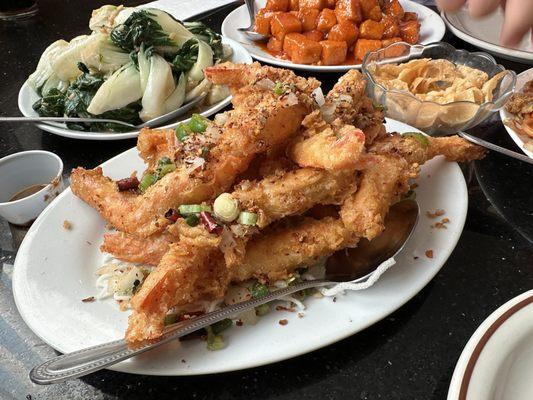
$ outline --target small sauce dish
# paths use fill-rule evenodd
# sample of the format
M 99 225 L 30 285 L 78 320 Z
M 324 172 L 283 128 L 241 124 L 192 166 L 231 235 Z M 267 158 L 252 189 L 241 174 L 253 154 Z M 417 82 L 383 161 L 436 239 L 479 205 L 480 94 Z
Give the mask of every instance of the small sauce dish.
M 58 156 L 50 152 L 38 150 L 32 150 L 13 154 L 0 159 L 0 215 L 12 224 L 25 226 L 31 224 L 53 199 L 59 195 L 63 189 L 62 173 L 63 169 L 63 162 Z

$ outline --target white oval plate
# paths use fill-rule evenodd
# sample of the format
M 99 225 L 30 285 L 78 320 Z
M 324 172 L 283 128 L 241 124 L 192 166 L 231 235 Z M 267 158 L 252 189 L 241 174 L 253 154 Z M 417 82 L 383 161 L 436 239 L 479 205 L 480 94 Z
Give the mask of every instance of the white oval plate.
M 292 69 L 322 72 L 340 72 L 347 71 L 354 68 L 360 68 L 361 64 L 331 66 L 322 66 L 299 64 L 295 64 L 290 61 L 277 58 L 264 51 L 245 36 L 237 28 L 247 27 L 251 24 L 245 4 L 230 13 L 223 22 L 221 31 L 223 35 L 232 39 L 240 43 L 249 51 L 253 58 L 274 65 Z M 399 0 L 406 11 L 418 13 L 421 24 L 420 37 L 420 44 L 426 44 L 439 41 L 443 38 L 445 31 L 445 27 L 444 23 L 437 13 L 422 5 L 409 0 Z M 265 6 L 267 0 L 256 0 L 256 11 Z
M 154 375 L 191 375 L 226 372 L 263 365 L 294 357 L 328 345 L 360 331 L 382 319 L 397 309 L 419 292 L 438 272 L 453 250 L 461 234 L 466 217 L 468 202 L 466 186 L 461 170 L 456 163 L 449 163 L 440 157 L 429 162 L 423 167 L 416 191 L 422 214 L 412 239 L 397 259 L 397 264 L 390 270 L 371 288 L 360 292 L 351 292 L 333 302 L 330 298 L 308 300 L 306 314 L 300 319 L 294 313 L 273 311 L 265 316 L 254 326 L 234 327 L 223 333 L 228 342 L 226 349 L 213 352 L 207 351 L 205 342 L 198 340 L 171 343 L 153 351 L 115 365 L 111 369 L 124 372 Z M 113 300 L 84 303 L 80 299 L 95 295 L 95 271 L 104 261 L 99 249 L 106 224 L 95 210 L 76 197 L 68 189 L 41 214 L 28 232 L 19 250 L 14 266 L 13 283 L 14 297 L 20 314 L 29 327 L 44 341 L 57 350 L 64 353 L 122 338 L 126 329 L 128 313 L 120 311 Z M 142 171 L 144 166 L 134 147 L 104 163 L 104 172 L 115 180 L 129 175 L 132 170 Z M 444 209 L 449 220 L 448 229 L 433 229 L 429 226 L 436 221 L 425 217 L 426 210 Z M 389 131 L 417 131 L 408 125 L 388 119 L 387 126 Z M 64 219 L 71 222 L 73 230 L 66 230 L 62 227 Z M 423 254 L 430 249 L 434 251 L 434 259 L 429 259 Z M 289 325 L 281 326 L 278 321 L 287 318 Z
M 499 37 L 501 28 L 503 21 L 503 12 L 500 8 L 492 14 L 482 19 L 475 19 L 470 16 L 466 7 L 461 9 L 456 13 L 441 13 L 445 23 L 454 35 L 467 42 L 475 46 L 485 50 L 495 55 L 511 60 L 528 63 L 533 63 L 533 46 L 530 41 L 529 34 L 526 35 L 515 49 L 504 47 L 499 44 Z M 531 10 L 525 10 L 525 12 L 531 12 Z
M 448 395 L 448 400 L 530 400 L 533 396 L 533 381 L 530 374 L 533 369 L 533 290 L 514 298 L 499 308 L 486 319 L 474 333 L 461 354 L 453 375 Z
M 115 140 L 128 139 L 137 137 L 140 131 L 135 131 L 122 133 L 98 132 L 91 132 L 68 129 L 65 124 L 59 123 L 37 123 L 36 126 L 45 131 L 62 136 L 70 138 L 89 140 Z M 19 91 L 18 102 L 19 109 L 24 116 L 29 117 L 38 117 L 38 114 L 33 110 L 32 105 L 39 99 L 39 95 L 25 82 Z M 233 53 L 230 61 L 237 63 L 252 63 L 252 58 L 243 46 L 233 40 L 223 37 L 222 42 L 232 47 Z M 229 104 L 231 100 L 231 96 L 215 104 L 203 108 L 200 114 L 206 117 L 214 114 Z M 160 128 L 172 128 L 183 122 L 188 122 L 190 118 L 159 127 Z
M 510 127 L 504 123 L 504 126 L 507 131 L 516 144 L 518 145 L 523 152 L 531 158 L 533 158 L 533 151 L 528 150 L 524 147 L 524 143 L 523 136 Z M 533 79 L 533 68 L 532 68 L 517 75 L 517 80 L 516 85 L 515 92 L 520 92 L 523 86 L 529 81 Z M 502 122 L 513 118 L 513 115 L 507 111 L 504 106 L 499 112 Z M 533 142 L 533 138 L 529 140 Z

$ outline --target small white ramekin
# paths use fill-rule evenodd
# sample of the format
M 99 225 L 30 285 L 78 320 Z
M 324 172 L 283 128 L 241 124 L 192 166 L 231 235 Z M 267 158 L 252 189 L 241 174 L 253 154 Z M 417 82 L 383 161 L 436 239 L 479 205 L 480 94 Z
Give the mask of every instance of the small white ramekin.
M 29 225 L 63 189 L 62 173 L 63 169 L 63 162 L 58 156 L 50 152 L 38 150 L 33 150 L 13 154 L 0 159 L 0 215 L 12 224 L 21 225 Z M 9 201 L 15 194 L 31 186 L 41 184 L 47 185 L 34 194 L 19 200 Z

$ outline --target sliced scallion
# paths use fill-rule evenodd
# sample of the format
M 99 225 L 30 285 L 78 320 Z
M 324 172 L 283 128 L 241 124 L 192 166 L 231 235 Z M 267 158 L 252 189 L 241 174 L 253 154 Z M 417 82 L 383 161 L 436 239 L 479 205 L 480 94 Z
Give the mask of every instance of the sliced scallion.
M 205 132 L 206 129 L 208 124 L 207 123 L 208 120 L 202 116 L 198 114 L 193 114 L 188 124 L 190 130 L 195 133 L 201 133 Z
M 243 225 L 254 225 L 256 224 L 258 219 L 258 215 L 255 213 L 243 211 L 239 213 L 238 219 L 238 223 L 242 224 Z
M 267 314 L 270 310 L 270 306 L 267 304 L 263 304 L 255 308 L 256 314 L 258 316 L 263 316 Z
M 273 89 L 274 93 L 278 95 L 282 95 L 284 92 L 284 90 L 282 86 L 283 85 L 282 83 L 278 81 L 275 85 Z
M 177 139 L 183 142 L 186 138 L 192 132 L 188 125 L 186 124 L 181 123 L 176 127 L 175 132 Z
M 157 181 L 157 177 L 153 174 L 148 173 L 143 176 L 139 185 L 139 189 L 143 192 L 144 192 L 152 185 Z
M 163 165 L 157 169 L 157 173 L 158 179 L 160 179 L 167 174 L 174 171 L 176 168 L 176 166 L 175 165 L 171 163 L 172 164 L 165 164 Z
M 265 296 L 268 295 L 269 291 L 268 287 L 265 285 L 259 282 L 255 282 L 252 286 L 250 290 L 251 294 L 253 298 L 260 298 Z
M 215 335 L 219 334 L 233 325 L 233 321 L 231 319 L 227 318 L 225 319 L 217 322 L 211 325 L 212 330 Z
M 199 213 L 203 211 L 202 206 L 203 205 L 197 204 L 192 204 L 190 205 L 180 205 L 178 209 L 181 215 L 186 215 L 195 214 Z
M 195 214 L 191 214 L 185 217 L 185 221 L 189 226 L 194 227 L 198 225 L 199 221 L 199 217 Z
M 207 332 L 207 349 L 211 351 L 215 351 L 220 350 L 225 346 L 223 339 L 223 337 L 214 333 L 212 327 L 208 326 L 209 327 L 205 328 Z

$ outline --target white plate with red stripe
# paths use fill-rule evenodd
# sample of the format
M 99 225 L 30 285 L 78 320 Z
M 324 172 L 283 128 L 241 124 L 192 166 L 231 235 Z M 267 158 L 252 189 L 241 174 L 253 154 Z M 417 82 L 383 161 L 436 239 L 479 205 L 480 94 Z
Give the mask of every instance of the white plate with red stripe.
M 287 59 L 278 58 L 263 50 L 263 48 L 256 44 L 237 29 L 250 26 L 250 22 L 247 10 L 245 4 L 229 13 L 222 24 L 222 34 L 227 37 L 232 39 L 243 45 L 245 49 L 249 52 L 254 59 L 270 64 L 291 69 L 321 72 L 342 72 L 361 67 L 360 63 L 353 64 L 326 66 L 316 65 L 296 64 Z M 410 0 L 399 0 L 405 11 L 417 13 L 421 24 L 419 44 L 427 44 L 440 41 L 443 37 L 445 32 L 445 24 L 438 14 L 427 7 Z M 266 5 L 266 0 L 255 0 L 256 11 L 262 8 Z

